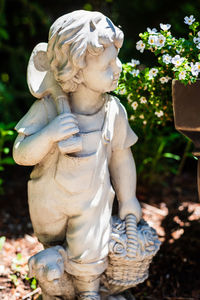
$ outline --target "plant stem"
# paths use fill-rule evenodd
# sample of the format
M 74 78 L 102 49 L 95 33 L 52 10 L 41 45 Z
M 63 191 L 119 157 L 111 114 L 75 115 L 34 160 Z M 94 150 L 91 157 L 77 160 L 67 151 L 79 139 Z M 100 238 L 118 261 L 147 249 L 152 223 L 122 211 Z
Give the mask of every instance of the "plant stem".
M 177 173 L 177 176 L 180 176 L 183 170 L 183 166 L 184 167 L 187 156 L 190 151 L 191 146 L 192 144 L 191 140 L 187 140 L 186 146 L 184 152 L 180 163 L 179 166 Z

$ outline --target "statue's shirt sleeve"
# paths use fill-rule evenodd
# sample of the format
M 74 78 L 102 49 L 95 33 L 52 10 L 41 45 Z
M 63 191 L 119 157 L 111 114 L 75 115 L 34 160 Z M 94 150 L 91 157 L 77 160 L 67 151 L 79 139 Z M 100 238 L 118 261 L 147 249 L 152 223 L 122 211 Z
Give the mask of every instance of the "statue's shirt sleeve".
M 43 98 L 45 99 L 37 100 L 35 101 L 23 118 L 19 121 L 15 127 L 15 129 L 18 133 L 26 135 L 31 135 L 37 132 L 47 125 L 51 119 L 52 120 L 57 115 L 56 110 L 54 105 L 52 99 L 48 98 Z
M 111 121 L 110 123 L 112 128 L 111 133 L 112 131 L 112 137 L 111 141 L 112 145 L 112 150 L 120 150 L 131 147 L 133 145 L 137 142 L 138 138 L 137 136 L 131 128 L 128 122 L 127 112 L 126 111 L 124 107 L 115 96 L 112 100 L 111 103 L 111 109 L 110 113 L 111 117 Z

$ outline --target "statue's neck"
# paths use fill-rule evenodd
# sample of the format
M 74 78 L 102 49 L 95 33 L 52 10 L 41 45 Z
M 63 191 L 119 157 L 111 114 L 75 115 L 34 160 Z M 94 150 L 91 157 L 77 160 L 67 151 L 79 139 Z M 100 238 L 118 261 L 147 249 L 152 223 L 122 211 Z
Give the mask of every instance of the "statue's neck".
M 76 113 L 85 114 L 93 114 L 97 112 L 102 106 L 104 102 L 105 101 L 103 96 L 102 93 L 97 92 L 89 89 L 82 85 L 79 85 L 78 89 L 74 92 L 70 94 L 70 104 L 72 112 Z

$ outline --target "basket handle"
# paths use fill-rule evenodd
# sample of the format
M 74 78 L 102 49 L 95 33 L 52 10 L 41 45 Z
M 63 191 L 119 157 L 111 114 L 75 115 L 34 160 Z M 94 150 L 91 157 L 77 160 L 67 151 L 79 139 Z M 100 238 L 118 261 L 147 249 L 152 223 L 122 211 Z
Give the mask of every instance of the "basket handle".
M 135 216 L 136 215 L 130 214 L 126 216 L 125 221 L 126 226 L 127 244 L 127 256 L 131 258 L 136 257 L 136 254 L 138 245 L 137 228 L 137 220 Z

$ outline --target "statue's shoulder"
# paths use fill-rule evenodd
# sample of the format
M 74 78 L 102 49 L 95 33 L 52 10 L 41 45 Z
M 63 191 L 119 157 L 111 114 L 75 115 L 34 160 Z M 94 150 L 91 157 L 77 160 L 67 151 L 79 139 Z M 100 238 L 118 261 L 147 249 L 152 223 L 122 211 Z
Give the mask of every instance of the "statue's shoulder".
M 38 131 L 48 124 L 51 120 L 55 118 L 57 114 L 56 107 L 54 101 L 51 97 L 47 96 L 40 100 L 36 100 L 32 105 L 28 111 L 20 121 L 19 121 L 15 127 L 15 130 L 19 133 L 21 133 L 25 135 L 29 135 L 34 133 Z
M 126 110 L 124 106 L 116 96 L 112 95 L 108 95 L 109 99 L 108 97 L 110 104 L 110 109 L 108 110 L 112 111 L 112 113 L 115 117 L 117 119 L 123 119 L 127 120 L 127 114 Z

